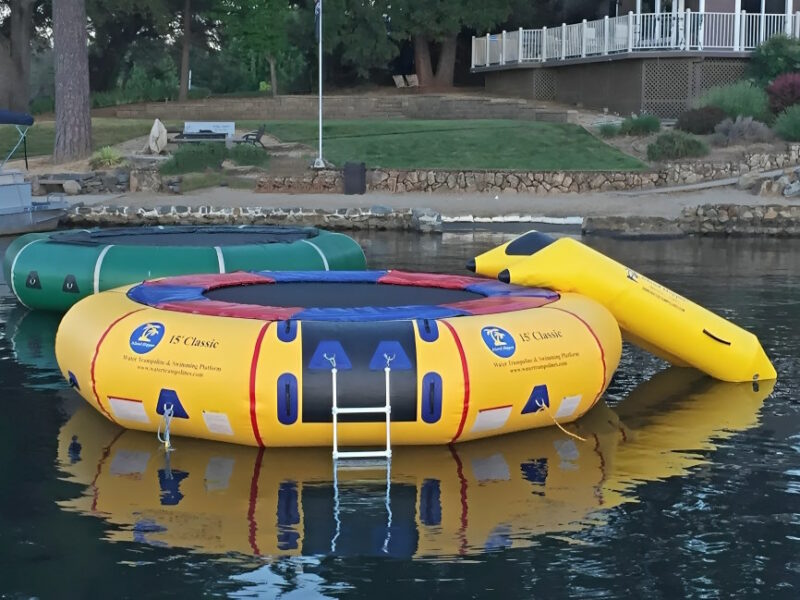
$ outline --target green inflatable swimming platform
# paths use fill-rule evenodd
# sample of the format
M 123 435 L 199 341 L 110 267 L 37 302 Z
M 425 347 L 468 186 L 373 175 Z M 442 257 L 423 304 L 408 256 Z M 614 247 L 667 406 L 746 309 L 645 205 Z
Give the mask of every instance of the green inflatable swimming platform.
M 5 279 L 20 302 L 29 308 L 64 312 L 81 299 L 94 293 L 147 279 L 185 274 L 222 273 L 243 270 L 363 270 L 367 263 L 359 243 L 346 235 L 310 228 L 254 226 L 213 226 L 209 227 L 173 226 L 80 230 L 22 235 L 8 246 L 3 262 Z

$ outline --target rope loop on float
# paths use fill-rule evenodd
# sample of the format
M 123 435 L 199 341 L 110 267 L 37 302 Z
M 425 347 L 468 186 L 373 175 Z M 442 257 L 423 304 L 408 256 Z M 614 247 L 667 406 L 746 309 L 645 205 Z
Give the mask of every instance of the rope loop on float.
M 172 419 L 174 415 L 174 407 L 172 403 L 164 403 L 164 411 L 162 416 L 162 420 L 159 424 L 157 435 L 158 440 L 163 444 L 166 452 L 170 452 L 174 449 L 171 444 L 170 433 L 170 427 Z
M 536 404 L 540 409 L 544 409 L 545 413 L 550 417 L 553 422 L 561 431 L 567 435 L 580 441 L 586 443 L 587 439 L 565 429 L 557 420 L 550 410 L 549 406 L 543 401 L 537 398 Z

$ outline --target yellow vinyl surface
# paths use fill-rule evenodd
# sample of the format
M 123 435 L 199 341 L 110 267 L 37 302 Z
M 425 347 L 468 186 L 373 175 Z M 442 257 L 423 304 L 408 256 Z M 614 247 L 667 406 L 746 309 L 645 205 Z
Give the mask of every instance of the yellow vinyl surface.
M 526 236 L 543 236 L 534 231 L 475 258 L 475 272 L 488 276 L 500 276 L 505 281 L 515 284 L 580 294 L 599 302 L 613 314 L 626 339 L 677 366 L 692 366 L 720 380 L 735 382 L 776 379 L 777 375 L 756 336 L 637 272 L 570 238 L 563 238 L 537 245 L 529 243 L 531 250 L 527 255 L 522 253 Z
M 293 339 L 282 341 L 281 322 L 200 315 L 161 310 L 132 302 L 121 288 L 89 297 L 72 308 L 62 320 L 56 339 L 56 355 L 63 374 L 92 406 L 110 420 L 127 428 L 154 432 L 162 421 L 158 401 L 178 399 L 181 411 L 171 420 L 171 434 L 266 447 L 331 446 L 333 428 L 330 420 L 305 421 L 310 404 L 306 378 L 314 376 L 317 414 L 330 415 L 333 373 L 309 372 L 308 354 L 303 349 L 305 322 L 298 321 Z M 605 308 L 590 299 L 569 293 L 547 305 L 510 312 L 439 319 L 436 339 L 421 334 L 419 321 L 404 321 L 414 346 L 414 371 L 390 371 L 389 382 L 415 377 L 406 396 L 390 395 L 392 407 L 391 445 L 445 444 L 573 421 L 593 407 L 607 386 L 620 360 L 621 336 L 615 320 Z M 383 446 L 385 439 L 384 415 L 370 422 L 339 422 L 339 445 Z M 358 401 L 369 406 L 384 405 L 383 373 L 379 373 L 381 389 Z M 403 420 L 399 418 L 402 402 L 415 417 Z M 341 407 L 351 400 L 352 387 L 337 400 Z M 387 322 L 379 321 L 360 327 L 388 328 Z M 340 383 L 347 374 L 338 373 Z

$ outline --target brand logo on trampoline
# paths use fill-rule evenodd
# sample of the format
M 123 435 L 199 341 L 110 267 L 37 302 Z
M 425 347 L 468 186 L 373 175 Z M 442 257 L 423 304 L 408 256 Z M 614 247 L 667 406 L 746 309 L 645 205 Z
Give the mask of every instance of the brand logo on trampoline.
M 164 336 L 165 328 L 163 324 L 155 322 L 142 324 L 134 330 L 130 337 L 129 344 L 132 350 L 138 354 L 144 354 L 149 352 L 155 348 L 160 342 Z
M 502 358 L 508 358 L 512 356 L 516 349 L 516 344 L 512 335 L 504 329 L 497 327 L 490 326 L 482 328 L 481 333 L 484 342 L 489 349 L 496 355 Z

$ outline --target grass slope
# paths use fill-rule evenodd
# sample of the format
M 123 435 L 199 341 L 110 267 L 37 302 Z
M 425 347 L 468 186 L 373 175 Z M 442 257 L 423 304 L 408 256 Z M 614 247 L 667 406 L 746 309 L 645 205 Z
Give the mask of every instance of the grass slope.
M 361 120 L 357 121 L 328 121 L 323 125 L 324 156 L 339 167 L 348 161 L 365 162 L 369 167 L 408 168 L 542 170 L 637 170 L 647 167 L 642 162 L 602 142 L 577 125 L 555 123 L 503 120 Z M 266 130 L 283 141 L 304 143 L 316 148 L 317 123 L 313 121 L 268 122 Z
M 139 136 L 147 135 L 152 127 L 152 120 L 104 118 L 93 118 L 92 123 L 92 135 L 93 149 L 120 143 Z M 55 124 L 51 121 L 42 121 L 34 124 L 28 131 L 28 156 L 35 156 L 52 154 L 54 148 Z M 1 125 L 0 130 L 0 152 L 4 158 L 16 142 L 18 135 L 13 126 Z M 23 158 L 21 147 L 15 154 L 15 158 Z

